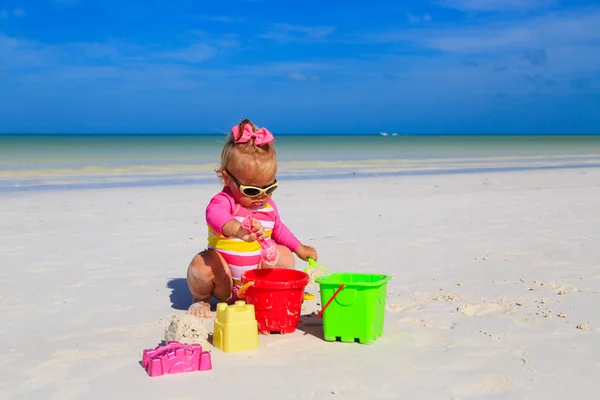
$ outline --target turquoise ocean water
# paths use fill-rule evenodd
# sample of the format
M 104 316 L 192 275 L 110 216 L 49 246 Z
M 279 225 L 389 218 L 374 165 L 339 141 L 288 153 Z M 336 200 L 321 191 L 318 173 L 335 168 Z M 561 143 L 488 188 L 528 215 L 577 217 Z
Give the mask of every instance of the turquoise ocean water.
M 409 174 L 466 173 L 480 171 L 563 168 L 600 167 L 600 136 L 428 136 L 334 135 L 280 135 L 275 137 L 279 163 L 279 179 L 310 179 Z M 14 192 L 30 190 L 44 190 L 208 183 L 216 182 L 215 173 L 225 135 L 0 135 L 0 192 Z

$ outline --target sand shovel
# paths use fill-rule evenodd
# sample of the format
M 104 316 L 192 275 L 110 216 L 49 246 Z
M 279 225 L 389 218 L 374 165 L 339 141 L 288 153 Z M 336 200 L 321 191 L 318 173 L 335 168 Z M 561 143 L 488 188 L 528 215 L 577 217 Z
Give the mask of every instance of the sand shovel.
M 314 259 L 309 257 L 307 260 L 309 264 L 304 270 L 309 276 L 310 281 L 311 283 L 315 283 L 315 279 L 326 274 L 326 267 L 319 263 L 316 263 Z
M 261 252 L 261 258 L 267 265 L 271 266 L 275 266 L 279 260 L 279 253 L 277 245 L 272 239 L 262 239 L 256 238 L 262 249 Z M 253 223 L 254 219 L 251 215 L 247 215 L 242 223 L 242 227 L 252 233 L 253 231 Z
M 309 275 L 309 280 L 311 283 L 315 283 L 315 279 L 320 276 L 326 275 L 326 267 L 319 263 L 316 263 L 314 259 L 309 257 L 307 260 L 310 264 L 303 271 Z M 304 293 L 304 300 L 315 300 L 315 295 L 311 293 Z

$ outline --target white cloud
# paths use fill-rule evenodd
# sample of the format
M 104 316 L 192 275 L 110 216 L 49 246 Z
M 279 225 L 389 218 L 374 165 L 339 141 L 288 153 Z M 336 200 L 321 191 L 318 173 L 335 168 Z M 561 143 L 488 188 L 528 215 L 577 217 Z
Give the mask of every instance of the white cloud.
M 28 39 L 7 36 L 0 33 L 1 72 L 9 76 L 11 82 L 22 85 L 76 87 L 80 86 L 85 87 L 93 82 L 103 82 L 101 90 L 112 93 L 122 90 L 124 85 L 131 91 L 142 92 L 159 87 L 168 90 L 194 90 L 210 82 L 226 79 L 229 83 L 232 78 L 246 81 L 250 77 L 281 77 L 285 72 L 298 70 L 311 72 L 311 65 L 300 65 L 296 64 L 246 67 L 234 65 L 225 69 L 212 70 L 200 64 L 224 52 L 234 49 L 235 38 L 228 35 L 221 37 L 204 38 L 195 34 L 190 37 L 188 43 L 176 48 L 165 48 L 152 45 L 143 46 L 119 41 L 102 43 L 86 42 L 76 42 L 60 44 L 48 44 Z
M 526 11 L 536 9 L 545 8 L 558 3 L 558 0 L 441 0 L 440 4 L 445 7 L 452 8 L 464 11 L 475 12 L 502 11 Z
M 451 91 L 451 82 L 456 82 L 474 92 L 499 91 L 510 93 L 526 93 L 533 88 L 544 93 L 573 90 L 594 90 L 595 86 L 583 84 L 567 84 L 571 82 L 587 82 L 595 77 L 600 69 L 600 58 L 597 54 L 600 47 L 600 8 L 595 7 L 571 12 L 554 12 L 526 17 L 522 15 L 482 22 L 472 19 L 466 23 L 453 25 L 430 25 L 426 28 L 416 25 L 378 33 L 367 38 L 367 43 L 371 40 L 375 42 L 396 44 L 398 49 L 410 50 L 411 55 L 382 55 L 379 62 L 383 65 L 393 65 L 379 70 L 383 77 L 407 85 L 414 80 L 428 81 L 432 85 L 442 85 Z M 537 77 L 530 80 L 524 77 Z
M 239 35 L 235 34 L 222 34 L 217 36 L 209 34 L 204 31 L 200 30 L 194 30 L 190 32 L 195 36 L 190 41 L 199 41 L 210 45 L 219 48 L 235 48 L 239 46 Z
M 308 75 L 298 72 L 288 72 L 290 73 L 286 73 L 286 77 L 292 80 L 297 81 L 317 81 L 319 77 L 312 75 Z
M 24 10 L 20 8 L 16 8 L 18 9 L 13 9 L 12 12 L 8 12 L 10 11 L 4 9 L 0 11 L 0 19 L 3 19 L 8 18 L 11 14 L 16 17 L 24 17 L 26 14 Z
M 81 78 L 87 73 L 90 80 L 96 77 L 101 79 L 110 76 L 133 76 L 141 70 L 147 71 L 154 70 L 160 78 L 165 75 L 162 71 L 170 68 L 175 69 L 184 76 L 186 70 L 193 73 L 193 68 L 186 65 L 200 63 L 209 59 L 215 55 L 218 48 L 204 43 L 197 43 L 179 48 L 162 50 L 149 47 L 144 47 L 121 42 L 109 43 L 91 43 L 79 42 L 56 45 L 50 45 L 30 40 L 7 36 L 0 33 L 0 50 L 3 60 L 2 66 L 3 72 L 10 74 L 12 78 L 26 77 L 28 79 L 45 79 L 49 76 L 53 76 L 57 79 L 67 79 L 75 75 L 72 71 L 76 71 L 76 75 Z M 65 76 L 64 71 L 71 71 Z
M 202 15 L 198 18 L 205 20 L 208 20 L 217 22 L 228 23 L 240 23 L 244 22 L 244 19 L 239 17 L 224 16 L 216 15 Z
M 3 61 L 2 65 L 4 69 L 12 69 L 17 70 L 42 66 L 48 62 L 54 62 L 55 56 L 52 46 L 45 46 L 30 40 L 13 38 L 0 33 L 0 51 Z
M 318 79 L 317 74 L 337 69 L 340 66 L 333 63 L 319 63 L 297 62 L 281 62 L 242 66 L 236 67 L 226 71 L 227 76 L 256 77 L 280 77 L 283 75 L 290 79 L 301 80 L 314 80 Z
M 412 24 L 426 22 L 431 22 L 432 18 L 430 14 L 426 13 L 422 15 L 416 15 L 408 13 L 407 15 L 408 21 L 408 22 Z
M 308 26 L 289 24 L 270 24 L 267 28 L 266 32 L 258 35 L 259 38 L 268 39 L 283 43 L 290 42 L 315 42 L 322 41 L 336 29 L 328 26 Z
M 212 58 L 216 55 L 217 51 L 216 47 L 201 43 L 199 44 L 195 44 L 185 48 L 163 52 L 156 53 L 155 56 L 159 58 L 164 58 L 192 63 L 200 63 Z
M 234 35 L 215 36 L 200 32 L 192 32 L 187 44 L 176 48 L 164 48 L 151 45 L 143 46 L 119 41 L 102 43 L 88 42 L 76 42 L 60 44 L 48 44 L 28 39 L 8 36 L 0 33 L 0 53 L 2 57 L 2 72 L 10 75 L 13 80 L 24 76 L 29 81 L 38 79 L 59 82 L 68 81 L 71 77 L 84 80 L 87 73 L 88 79 L 120 79 L 126 77 L 137 80 L 154 73 L 162 79 L 166 77 L 167 71 L 176 71 L 182 76 L 169 72 L 168 80 L 186 80 L 185 76 L 204 77 L 219 79 L 228 77 L 244 79 L 250 77 L 262 78 L 281 77 L 290 71 L 302 73 L 306 80 L 312 80 L 321 71 L 332 67 L 324 64 L 302 63 L 277 63 L 252 65 L 236 64 L 221 70 L 212 70 L 205 67 L 198 69 L 198 65 L 221 54 L 236 51 L 240 40 Z M 292 74 L 290 78 L 301 79 L 299 75 Z
M 390 31 L 372 36 L 373 41 L 384 42 L 398 42 L 411 43 L 419 47 L 457 54 L 486 54 L 504 52 L 529 51 L 549 46 L 582 44 L 587 43 L 600 43 L 600 9 L 594 9 L 587 12 L 569 13 L 554 13 L 536 17 L 515 19 L 476 25 L 472 24 L 458 26 L 450 28 L 407 29 Z

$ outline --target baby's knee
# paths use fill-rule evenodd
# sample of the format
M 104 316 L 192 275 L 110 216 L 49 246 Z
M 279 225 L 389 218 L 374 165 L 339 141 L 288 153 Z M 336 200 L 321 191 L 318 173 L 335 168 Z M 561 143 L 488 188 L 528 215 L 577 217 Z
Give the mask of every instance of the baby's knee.
M 202 283 L 219 282 L 229 275 L 227 266 L 225 262 L 217 252 L 213 250 L 206 250 L 196 255 L 190 264 L 188 270 L 188 280 L 192 279 Z
M 294 257 L 292 253 L 288 248 L 283 246 L 279 246 L 279 256 L 278 267 L 282 268 L 293 269 L 295 268 L 295 261 Z
M 211 265 L 211 261 L 212 257 L 208 251 L 205 251 L 195 255 L 188 267 L 187 276 L 188 282 L 197 283 L 205 283 L 212 282 L 214 275 Z

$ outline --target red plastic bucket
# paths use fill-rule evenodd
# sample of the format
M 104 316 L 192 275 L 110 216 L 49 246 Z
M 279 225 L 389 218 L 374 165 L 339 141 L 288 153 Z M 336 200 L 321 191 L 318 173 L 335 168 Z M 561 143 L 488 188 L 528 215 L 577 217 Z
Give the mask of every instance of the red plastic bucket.
M 304 295 L 304 290 L 309 280 L 309 275 L 302 271 L 291 269 L 274 268 L 270 269 L 258 269 L 246 271 L 242 276 L 243 286 L 237 294 L 249 304 L 254 305 L 256 318 L 258 325 L 258 332 L 262 334 L 278 333 L 285 334 L 294 332 L 299 321 Z

